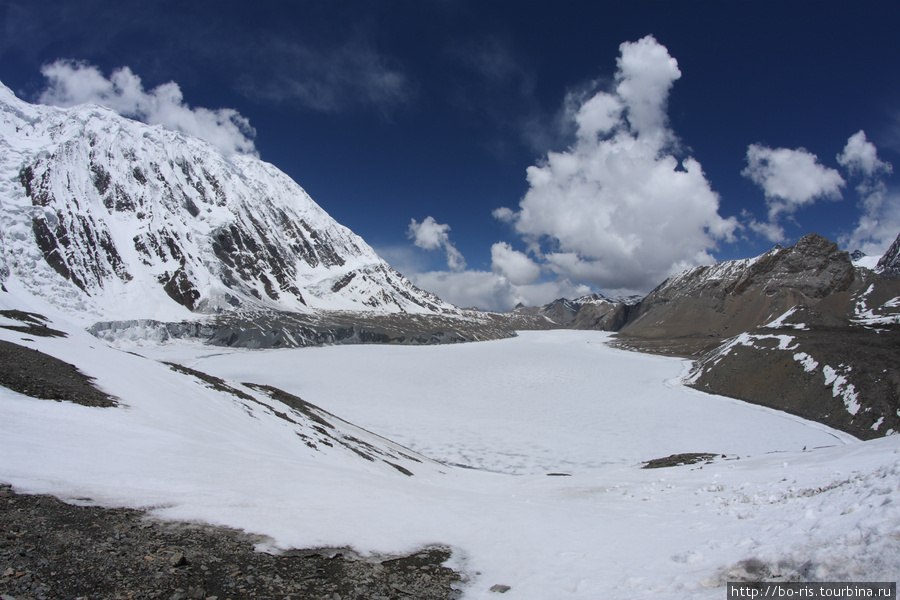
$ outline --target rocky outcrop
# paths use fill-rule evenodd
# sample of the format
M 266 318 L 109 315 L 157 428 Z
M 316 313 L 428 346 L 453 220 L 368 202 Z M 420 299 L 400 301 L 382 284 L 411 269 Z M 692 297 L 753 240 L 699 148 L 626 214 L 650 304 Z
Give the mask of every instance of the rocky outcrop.
M 572 329 L 588 330 L 617 331 L 621 329 L 628 320 L 633 310 L 636 305 L 621 302 L 613 303 L 593 303 L 582 305 L 571 324 Z
M 687 356 L 696 359 L 687 384 L 703 391 L 733 397 L 819 421 L 863 439 L 900 433 L 900 377 L 895 366 L 900 355 L 900 280 L 887 279 L 870 270 L 853 266 L 849 255 L 821 236 L 813 234 L 803 237 L 794 247 L 777 247 L 759 257 L 693 269 L 668 279 L 642 301 L 620 332 L 617 342 L 621 347 Z
M 900 234 L 887 251 L 878 262 L 874 270 L 886 278 L 900 278 Z
M 389 598 L 408 597 L 420 600 L 444 600 L 458 596 L 457 586 L 462 576 L 445 565 L 452 553 L 440 547 L 426 547 L 406 556 L 360 556 L 349 548 L 292 549 L 275 555 L 255 549 L 268 541 L 265 537 L 227 528 L 193 523 L 164 522 L 150 517 L 146 512 L 123 508 L 104 508 L 84 499 L 76 503 L 65 503 L 51 496 L 15 493 L 8 485 L 0 485 L 0 530 L 7 532 L 0 548 L 0 590 L 9 598 L 182 598 Z
M 819 235 L 812 234 L 802 237 L 794 247 L 778 247 L 755 258 L 724 262 L 711 266 L 701 266 L 672 277 L 651 292 L 637 307 L 620 331 L 621 336 L 652 339 L 667 338 L 693 338 L 699 349 L 712 342 L 748 331 L 772 320 L 795 306 L 814 306 L 824 315 L 843 322 L 853 310 L 852 298 L 865 290 L 867 282 L 850 260 L 849 254 L 839 250 L 836 244 Z
M 875 329 L 861 326 L 832 327 L 815 324 L 814 309 L 798 309 L 773 327 L 762 327 L 729 339 L 698 357 L 686 382 L 696 389 L 740 399 L 780 410 L 822 423 L 864 439 L 900 433 L 900 374 L 896 367 L 900 349 L 900 326 Z

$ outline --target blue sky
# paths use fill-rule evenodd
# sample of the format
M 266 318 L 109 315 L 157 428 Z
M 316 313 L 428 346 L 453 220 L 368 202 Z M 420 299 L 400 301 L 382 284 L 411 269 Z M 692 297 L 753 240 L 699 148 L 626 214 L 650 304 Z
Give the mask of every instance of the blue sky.
M 900 233 L 900 196 L 895 169 L 900 169 L 900 9 L 890 2 L 766 1 L 693 2 L 365 1 L 286 1 L 106 2 L 99 0 L 0 0 L 0 80 L 27 101 L 63 104 L 93 99 L 133 117 L 180 127 L 215 140 L 227 151 L 252 151 L 291 175 L 332 216 L 359 234 L 405 275 L 453 303 L 501 309 L 594 291 L 612 294 L 649 291 L 669 274 L 697 264 L 756 255 L 778 243 L 787 244 L 815 231 L 850 249 L 879 253 Z

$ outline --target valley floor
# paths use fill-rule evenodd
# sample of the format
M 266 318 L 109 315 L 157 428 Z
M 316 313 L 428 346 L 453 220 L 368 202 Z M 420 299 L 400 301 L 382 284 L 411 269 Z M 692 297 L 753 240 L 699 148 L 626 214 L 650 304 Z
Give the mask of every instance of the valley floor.
M 261 550 L 349 546 L 361 555 L 408 555 L 436 545 L 453 551 L 447 564 L 466 576 L 460 587 L 466 599 L 508 598 L 543 600 L 549 598 L 722 598 L 728 580 L 894 581 L 900 571 L 900 435 L 863 443 L 826 427 L 774 411 L 688 389 L 679 383 L 687 361 L 613 350 L 605 333 L 568 331 L 525 332 L 517 338 L 472 344 L 427 347 L 349 346 L 273 351 L 230 351 L 186 344 L 131 346 L 126 354 L 73 329 L 68 338 L 37 339 L 0 329 L 0 336 L 78 365 L 121 404 L 113 409 L 40 401 L 0 387 L 0 480 L 22 491 L 81 498 L 102 506 L 144 508 L 155 518 L 225 525 L 266 537 Z M 275 386 L 357 426 L 315 413 L 312 430 L 302 429 L 300 414 L 259 394 L 260 385 Z M 641 469 L 642 462 L 685 451 L 717 454 L 711 462 L 656 469 Z M 309 438 L 315 427 L 361 442 L 354 451 L 343 451 L 332 437 Z M 362 456 L 358 448 L 377 448 L 371 454 L 396 452 L 401 458 L 381 462 Z M 204 372 L 228 381 L 226 388 L 189 375 Z M 175 362 L 191 370 L 173 370 L 158 361 Z

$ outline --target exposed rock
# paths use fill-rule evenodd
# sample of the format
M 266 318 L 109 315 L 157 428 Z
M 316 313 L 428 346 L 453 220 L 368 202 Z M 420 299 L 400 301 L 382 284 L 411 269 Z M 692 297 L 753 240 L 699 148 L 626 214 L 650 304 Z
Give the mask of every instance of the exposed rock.
M 709 453 L 682 453 L 671 455 L 667 457 L 646 461 L 642 467 L 644 469 L 653 469 L 695 464 L 700 462 L 709 463 L 714 459 L 721 455 Z
M 793 248 L 778 247 L 756 258 L 725 262 L 710 266 L 697 267 L 670 278 L 654 290 L 638 305 L 620 332 L 622 336 L 657 339 L 664 338 L 695 338 L 697 350 L 712 341 L 732 336 L 764 324 L 797 305 L 819 306 L 820 310 L 839 316 L 851 310 L 850 298 L 863 284 L 847 253 L 839 250 L 837 245 L 816 234 L 805 235 Z
M 627 321 L 635 306 L 620 302 L 615 304 L 609 303 L 594 303 L 582 305 L 571 325 L 572 329 L 588 330 L 617 331 L 621 329 Z
M 897 369 L 897 361 L 900 356 L 900 326 L 873 329 L 850 325 L 842 327 L 759 328 L 730 339 L 699 357 L 686 382 L 702 391 L 736 398 L 784 411 L 825 424 L 865 440 L 900 433 L 900 373 Z
M 876 272 L 887 278 L 900 278 L 900 234 L 884 255 L 880 259 L 875 268 Z
M 890 280 L 853 265 L 848 254 L 823 237 L 811 233 L 791 248 L 778 247 L 756 258 L 700 267 L 670 278 L 647 296 L 618 334 L 616 344 L 624 348 L 685 356 L 697 359 L 688 384 L 703 391 L 738 398 L 818 421 L 864 439 L 900 432 L 900 379 L 895 368 L 900 351 L 900 280 Z
M 117 406 L 116 400 L 96 388 L 93 383 L 93 378 L 86 376 L 73 365 L 33 349 L 0 339 L 0 385 L 25 395 L 41 399 L 75 402 L 86 406 L 105 407 Z
M 593 294 L 572 300 L 561 298 L 539 307 L 526 307 L 520 303 L 512 310 L 504 314 L 513 318 L 526 316 L 535 317 L 542 317 L 547 321 L 534 323 L 535 327 L 525 323 L 517 328 L 524 329 L 572 328 L 590 330 L 617 331 L 626 321 L 634 305 L 625 301 L 608 299 L 599 294 Z
M 67 337 L 66 333 L 51 328 L 47 326 L 48 319 L 42 315 L 35 313 L 26 312 L 17 310 L 1 310 L 0 316 L 22 323 L 24 325 L 4 325 L 0 326 L 6 329 L 41 337 Z

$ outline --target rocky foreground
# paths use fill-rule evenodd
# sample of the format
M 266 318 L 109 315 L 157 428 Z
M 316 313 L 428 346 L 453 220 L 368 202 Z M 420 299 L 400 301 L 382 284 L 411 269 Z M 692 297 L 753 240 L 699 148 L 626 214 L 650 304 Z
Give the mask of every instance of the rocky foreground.
M 230 529 L 205 525 L 154 521 L 138 510 L 101 508 L 85 502 L 70 505 L 50 496 L 16 494 L 9 486 L 0 486 L 0 597 L 4 599 L 152 599 L 175 600 L 198 599 L 254 599 L 377 600 L 406 598 L 441 600 L 460 597 L 453 586 L 461 576 L 443 565 L 451 553 L 443 548 L 429 548 L 405 557 L 361 557 L 346 549 L 291 551 L 278 556 L 255 551 L 255 546 L 267 540 Z

